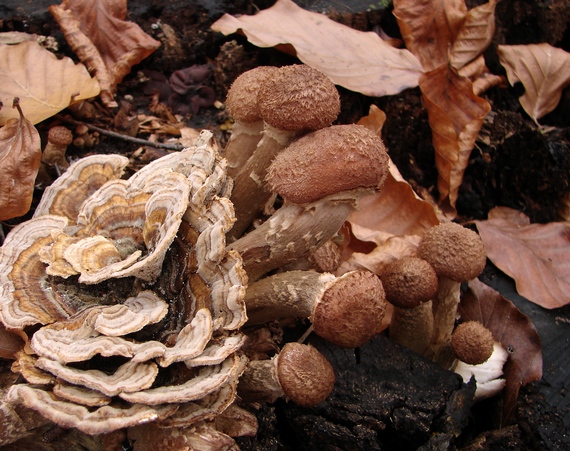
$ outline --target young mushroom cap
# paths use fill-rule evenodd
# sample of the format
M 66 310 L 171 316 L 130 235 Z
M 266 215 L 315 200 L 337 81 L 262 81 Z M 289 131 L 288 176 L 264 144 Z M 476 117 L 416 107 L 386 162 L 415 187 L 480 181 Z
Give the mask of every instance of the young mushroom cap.
M 262 121 L 258 105 L 257 98 L 259 90 L 262 84 L 274 75 L 278 71 L 278 67 L 268 66 L 260 66 L 243 73 L 235 79 L 228 91 L 226 99 L 226 106 L 231 116 L 237 121 L 245 123 L 250 123 Z
M 257 99 L 261 116 L 266 123 L 279 130 L 294 131 L 304 131 L 317 130 L 331 124 L 337 117 L 340 111 L 340 101 L 337 89 L 332 81 L 321 72 L 306 65 L 301 64 L 282 67 L 263 83 L 260 88 Z
M 431 265 L 425 260 L 415 257 L 403 257 L 387 265 L 381 276 L 381 278 L 388 302 L 400 308 L 413 308 L 431 299 L 436 295 L 438 287 L 438 282 L 437 275 Z
M 474 279 L 483 271 L 486 263 L 486 252 L 483 242 L 478 234 L 458 224 L 449 222 L 450 223 L 442 223 L 431 228 L 426 232 L 418 247 L 418 256 L 430 263 L 438 275 L 445 277 L 457 282 L 463 282 Z
M 353 348 L 360 346 L 372 338 L 380 328 L 384 315 L 386 305 L 385 294 L 380 279 L 370 271 L 352 271 L 337 278 L 338 282 L 334 284 L 324 292 L 320 301 L 316 304 L 310 317 L 316 334 L 342 347 Z
M 249 362 L 238 383 L 238 393 L 245 402 L 273 402 L 280 397 L 284 397 L 302 406 L 309 407 L 324 401 L 334 387 L 335 379 L 334 371 L 330 363 L 317 349 L 312 346 L 294 342 L 290 342 L 285 345 L 281 351 L 270 360 L 253 360 Z
M 279 355 L 277 365 L 280 384 L 287 398 L 302 406 L 313 406 L 325 400 L 333 389 L 335 381 L 334 370 L 328 360 L 313 346 L 292 342 L 285 345 Z
M 451 345 L 456 356 L 459 360 L 472 365 L 477 365 L 483 363 L 489 359 L 493 352 L 494 348 L 494 339 L 491 332 L 487 328 L 477 321 L 468 321 L 457 326 L 451 337 Z
M 299 204 L 310 203 L 337 192 L 361 188 L 376 188 L 382 185 L 386 176 L 388 164 L 388 158 L 384 144 L 378 136 L 366 128 L 355 124 L 331 126 L 308 134 L 298 139 L 276 157 L 269 169 L 267 179 L 272 190 L 288 201 Z

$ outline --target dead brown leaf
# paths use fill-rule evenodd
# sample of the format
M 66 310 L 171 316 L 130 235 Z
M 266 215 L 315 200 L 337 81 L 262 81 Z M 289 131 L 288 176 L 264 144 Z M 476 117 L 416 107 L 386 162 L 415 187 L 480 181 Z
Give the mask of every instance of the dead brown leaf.
M 34 184 L 41 160 L 41 150 L 39 134 L 31 122 L 25 118 L 20 107 L 15 99 L 15 104 L 20 116 L 18 119 L 9 119 L 0 131 L 0 221 L 2 221 L 23 215 L 30 209 L 33 196 Z
M 213 24 L 211 28 L 226 35 L 238 32 L 244 34 L 251 43 L 260 47 L 272 47 L 284 44 L 292 46 L 300 60 L 326 74 L 334 83 L 351 90 L 372 96 L 382 96 L 396 94 L 407 88 L 417 86 L 419 76 L 423 70 L 420 63 L 408 50 L 395 48 L 386 43 L 375 33 L 358 31 L 333 21 L 322 14 L 306 11 L 290 0 L 278 0 L 273 6 L 252 16 L 245 15 L 236 17 L 226 14 Z
M 432 71 L 443 64 L 448 62 L 458 70 L 481 54 L 491 42 L 494 32 L 495 23 L 494 16 L 496 0 L 492 0 L 488 3 L 467 10 L 464 0 L 394 0 L 394 14 L 398 20 L 399 27 L 407 47 L 421 62 L 426 72 Z
M 462 321 L 476 320 L 482 323 L 492 332 L 493 336 L 509 353 L 509 357 L 503 369 L 506 385 L 501 395 L 502 399 L 499 426 L 507 424 L 514 414 L 520 387 L 538 380 L 542 377 L 542 348 L 540 338 L 534 326 L 528 317 L 519 311 L 515 305 L 501 296 L 498 292 L 476 279 L 469 282 L 469 287 L 459 305 L 458 312 Z
M 542 117 L 556 108 L 560 100 L 564 88 L 570 84 L 570 53 L 545 43 L 540 44 L 520 45 L 509 46 L 505 45 L 499 45 L 497 50 L 501 64 L 505 67 L 509 81 L 513 85 L 520 80 L 525 88 L 525 92 L 519 99 L 523 108 L 536 123 Z
M 54 5 L 49 8 L 61 27 L 70 46 L 76 51 L 86 52 L 82 46 L 89 45 L 84 36 L 95 46 L 96 52 L 92 51 L 86 56 L 77 55 L 82 59 L 101 58 L 107 68 L 111 81 L 110 92 L 114 92 L 114 88 L 130 71 L 132 67 L 147 57 L 159 47 L 160 43 L 144 32 L 137 24 L 125 20 L 127 13 L 127 0 L 64 0 L 59 6 Z M 98 71 L 99 75 L 105 77 L 104 71 L 97 64 L 91 68 Z M 78 30 L 74 29 L 76 25 L 71 19 L 70 14 L 77 22 Z
M 0 358 L 7 359 L 15 359 L 15 353 L 23 349 L 24 344 L 24 340 L 19 336 L 12 332 L 7 330 L 2 322 L 0 322 Z
M 486 248 L 489 259 L 500 269 L 515 280 L 518 293 L 529 300 L 547 309 L 557 308 L 570 303 L 570 222 L 558 222 L 546 224 L 531 224 L 527 216 L 520 212 L 501 206 L 490 211 L 488 220 L 475 222 Z
M 0 100 L 6 105 L 11 105 L 13 97 L 20 97 L 20 104 L 28 119 L 34 124 L 52 116 L 70 105 L 71 102 L 94 97 L 99 93 L 99 86 L 96 80 L 90 77 L 85 67 L 81 64 L 76 64 L 69 58 L 58 59 L 55 55 L 34 41 L 26 41 L 15 45 L 0 44 Z M 9 118 L 19 119 L 19 114 L 15 109 L 5 108 L 0 113 L 0 125 L 4 125 Z
M 439 201 L 444 212 L 451 217 L 455 217 L 455 206 L 459 190 L 468 161 L 476 139 L 485 117 L 491 109 L 488 102 L 474 94 L 471 81 L 459 75 L 456 70 L 446 63 L 438 68 L 421 76 L 419 82 L 424 105 L 428 111 L 428 117 L 433 136 L 433 142 L 436 153 L 436 164 L 439 175 L 438 179 Z
M 458 35 L 465 19 L 467 9 L 463 0 L 394 0 L 394 14 L 398 20 L 398 24 L 407 48 L 420 60 L 425 71 L 430 71 L 449 61 L 449 53 L 450 47 Z

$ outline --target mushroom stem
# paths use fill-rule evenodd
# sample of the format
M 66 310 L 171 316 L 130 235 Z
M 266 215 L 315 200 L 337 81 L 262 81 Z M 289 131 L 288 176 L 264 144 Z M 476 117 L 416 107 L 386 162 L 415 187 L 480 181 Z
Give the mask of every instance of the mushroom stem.
M 432 337 L 434 326 L 432 310 L 432 301 L 428 301 L 420 304 L 419 306 L 411 308 L 403 308 L 394 306 L 394 308 L 389 330 L 390 338 L 399 343 L 420 354 L 424 353 L 430 343 Z
M 315 347 L 298 343 L 287 343 L 278 355 L 269 360 L 255 361 L 250 361 L 240 379 L 238 386 L 238 394 L 246 402 L 273 402 L 280 397 L 284 397 L 302 406 L 309 407 L 317 404 L 325 400 L 333 389 L 335 380 L 334 370 L 326 358 Z
M 262 136 L 264 128 L 264 122 L 260 114 L 257 98 L 260 87 L 263 83 L 278 71 L 278 67 L 266 66 L 260 66 L 243 73 L 235 79 L 230 88 L 226 100 L 226 107 L 234 119 L 234 123 L 229 141 L 224 150 L 224 156 L 228 163 L 227 175 L 234 178 L 254 152 Z
M 261 120 L 250 123 L 243 122 L 236 119 L 232 127 L 232 131 L 228 143 L 223 152 L 223 156 L 228 162 L 227 176 L 235 178 L 255 150 L 263 135 L 264 126 L 264 122 Z
M 286 203 L 271 216 L 268 220 L 246 235 L 229 245 L 230 248 L 240 253 L 243 260 L 243 266 L 247 273 L 250 283 L 254 282 L 270 271 L 283 266 L 313 252 L 337 232 L 351 212 L 355 210 L 359 199 L 374 191 L 367 189 L 361 189 L 328 196 L 318 201 L 301 205 Z
M 70 166 L 66 158 L 66 150 L 73 140 L 73 136 L 70 130 L 63 126 L 55 126 L 50 129 L 48 133 L 47 143 L 42 154 L 42 162 L 50 165 L 57 166 L 59 170 L 63 172 Z
M 313 271 L 291 271 L 273 275 L 262 279 L 248 287 L 244 299 L 249 319 L 247 325 L 261 324 L 272 320 L 286 318 L 309 318 L 312 322 L 315 333 L 338 346 L 350 348 L 358 347 L 370 339 L 379 329 L 382 323 L 386 304 L 384 292 L 380 279 L 370 271 L 352 271 L 338 277 L 328 273 L 317 273 Z
M 234 187 L 230 198 L 234 206 L 236 221 L 229 233 L 230 240 L 234 240 L 242 236 L 258 214 L 264 209 L 265 205 L 271 197 L 272 193 L 265 180 L 269 166 L 277 154 L 291 143 L 299 132 L 282 131 L 270 126 L 266 125 L 264 133 L 253 154 L 247 161 L 235 177 Z

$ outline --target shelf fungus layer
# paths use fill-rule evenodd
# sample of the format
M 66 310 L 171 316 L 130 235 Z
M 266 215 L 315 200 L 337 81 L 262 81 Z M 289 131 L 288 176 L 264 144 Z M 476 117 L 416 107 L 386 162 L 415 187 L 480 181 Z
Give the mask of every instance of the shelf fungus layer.
M 232 204 L 227 200 L 232 184 L 226 177 L 226 165 L 210 144 L 212 134 L 204 130 L 191 148 L 166 156 L 147 165 L 128 179 L 122 178 L 128 159 L 115 155 L 95 155 L 75 162 L 45 193 L 33 218 L 10 231 L 0 251 L 0 318 L 5 327 L 27 339 L 11 368 L 26 382 L 11 385 L 3 401 L 29 408 L 62 427 L 76 428 L 87 434 L 101 434 L 154 421 L 160 428 L 185 427 L 209 422 L 234 403 L 238 378 L 245 369 L 245 360 L 240 351 L 246 337 L 239 330 L 247 319 L 243 300 L 247 279 L 239 254 L 226 248 L 225 235 L 235 221 Z

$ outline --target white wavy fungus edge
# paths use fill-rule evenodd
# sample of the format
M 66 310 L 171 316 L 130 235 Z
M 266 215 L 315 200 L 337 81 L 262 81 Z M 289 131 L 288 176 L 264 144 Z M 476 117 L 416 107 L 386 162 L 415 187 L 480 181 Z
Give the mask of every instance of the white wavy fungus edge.
M 213 134 L 203 130 L 192 148 L 166 156 L 144 167 L 129 179 L 130 186 L 143 185 L 154 174 L 166 170 L 183 174 L 188 179 L 189 201 L 184 218 L 199 234 L 197 248 L 198 274 L 211 288 L 211 308 L 198 310 L 195 317 L 181 332 L 174 346 L 168 347 L 158 342 L 135 343 L 131 338 L 121 337 L 116 315 L 117 311 L 127 309 L 130 326 L 125 334 L 162 319 L 164 302 L 148 290 L 141 292 L 142 299 L 130 298 L 121 309 L 97 306 L 89 307 L 72 317 L 43 326 L 32 337 L 30 342 L 36 366 L 58 377 L 57 385 L 14 384 L 8 391 L 3 403 L 21 404 L 38 412 L 48 419 L 64 427 L 76 428 L 88 434 L 100 434 L 127 427 L 168 419 L 163 426 L 187 426 L 203 420 L 211 419 L 231 405 L 235 398 L 237 381 L 245 366 L 245 358 L 236 353 L 246 339 L 238 330 L 247 320 L 243 299 L 247 278 L 238 254 L 225 248 L 225 235 L 234 222 L 233 206 L 230 202 L 225 163 L 209 144 Z M 76 366 L 70 367 L 66 363 L 89 358 L 96 353 L 123 357 L 129 359 L 111 376 L 95 369 L 83 370 Z M 181 384 L 151 386 L 160 368 L 175 362 L 182 362 L 193 376 Z M 9 270 L 0 268 L 2 304 L 11 293 Z M 42 201 L 41 210 L 56 228 L 67 225 L 67 221 L 49 214 L 49 205 Z M 0 248 L 0 264 L 11 265 L 17 260 L 13 244 L 9 253 Z M 34 241 L 25 237 L 12 239 L 8 236 L 6 241 L 29 247 Z M 95 347 L 98 351 L 82 354 L 84 345 Z M 21 327 L 39 322 L 26 318 Z M 109 156 L 110 160 L 126 163 L 116 156 Z M 116 170 L 116 176 L 120 177 L 122 170 Z

